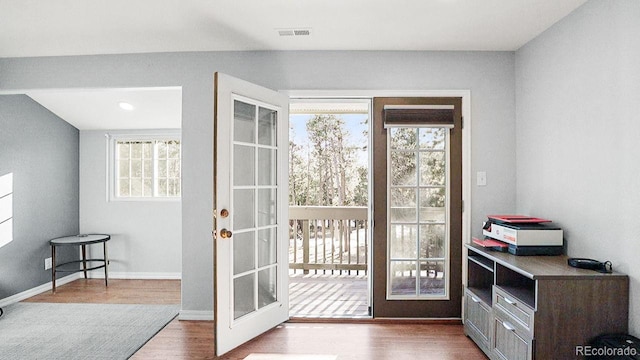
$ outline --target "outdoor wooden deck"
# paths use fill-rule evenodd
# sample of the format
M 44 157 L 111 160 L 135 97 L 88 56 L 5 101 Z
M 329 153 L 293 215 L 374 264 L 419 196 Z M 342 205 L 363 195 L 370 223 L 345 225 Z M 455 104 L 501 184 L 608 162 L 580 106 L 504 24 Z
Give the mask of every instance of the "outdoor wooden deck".
M 291 206 L 289 210 L 290 219 L 289 260 L 289 312 L 291 318 L 368 318 L 369 314 L 367 273 L 369 253 L 368 215 L 366 207 L 342 206 Z
M 290 317 L 295 318 L 368 318 L 368 289 L 366 275 L 354 275 L 302 274 L 290 274 L 289 285 Z

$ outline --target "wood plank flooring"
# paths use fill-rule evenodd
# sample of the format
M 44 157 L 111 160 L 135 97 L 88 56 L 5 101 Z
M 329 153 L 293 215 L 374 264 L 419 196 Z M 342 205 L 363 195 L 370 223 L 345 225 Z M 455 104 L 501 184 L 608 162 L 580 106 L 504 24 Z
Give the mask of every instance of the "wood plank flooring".
M 297 318 L 368 318 L 368 291 L 366 275 L 356 275 L 292 274 L 289 278 L 289 287 L 290 317 Z
M 472 360 L 486 358 L 478 348 L 463 334 L 461 325 L 392 324 L 365 324 L 331 323 L 314 324 L 310 323 L 285 323 L 223 356 L 221 359 L 240 360 L 252 353 L 271 353 L 337 355 L 337 359 L 369 360 L 386 359 L 400 360 L 404 359 L 439 360 L 459 359 Z
M 136 304 L 181 304 L 181 280 L 132 280 L 110 279 L 108 287 L 105 286 L 103 279 L 80 279 L 61 286 L 57 286 L 55 293 L 48 291 L 25 300 L 25 302 L 73 303 Z
M 293 354 L 298 359 L 304 359 L 303 354 L 336 355 L 338 360 L 391 359 L 395 360 L 410 359 L 439 360 L 456 359 L 481 360 L 486 358 L 473 342 L 464 335 L 461 325 L 375 322 L 357 323 L 338 322 L 334 323 L 285 323 L 221 357 L 214 357 L 213 321 L 180 321 L 176 319 L 171 322 L 133 356 L 133 360 L 178 359 L 221 359 L 240 360 L 253 353 Z M 56 293 L 47 292 L 33 297 L 24 301 L 56 302 L 129 303 L 152 304 L 180 303 L 180 282 L 172 280 L 110 280 L 109 287 L 105 288 L 103 279 L 81 279 L 58 287 Z

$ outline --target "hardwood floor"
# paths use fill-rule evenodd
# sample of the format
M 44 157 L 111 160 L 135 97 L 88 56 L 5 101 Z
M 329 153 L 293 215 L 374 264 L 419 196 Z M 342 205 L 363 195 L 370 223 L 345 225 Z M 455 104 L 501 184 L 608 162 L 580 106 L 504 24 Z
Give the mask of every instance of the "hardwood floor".
M 357 324 L 341 323 L 324 323 L 320 324 L 302 323 L 285 323 L 222 357 L 224 359 L 242 359 L 252 353 L 320 354 L 325 355 L 337 355 L 337 359 L 371 360 L 380 359 L 391 359 L 396 360 L 407 359 L 436 360 L 463 359 L 467 360 L 486 359 L 479 349 L 463 334 L 461 325 L 389 324 L 361 323 Z
M 253 353 L 297 354 L 296 359 L 303 359 L 303 354 L 335 355 L 340 360 L 391 359 L 395 360 L 410 359 L 438 360 L 457 359 L 473 360 L 486 358 L 473 342 L 464 335 L 461 325 L 381 322 L 372 321 L 357 323 L 333 323 L 323 322 L 285 323 L 221 357 L 214 357 L 213 321 L 180 321 L 176 319 L 171 322 L 136 353 L 131 359 L 137 360 L 174 359 L 221 359 L 240 360 Z M 24 301 L 39 302 L 138 303 L 143 304 L 168 304 L 180 302 L 180 282 L 173 280 L 110 280 L 108 289 L 100 279 L 81 279 L 57 288 L 56 293 L 47 292 L 33 297 Z
M 180 280 L 130 280 L 110 279 L 108 288 L 104 285 L 104 279 L 80 279 L 61 286 L 57 286 L 55 293 L 48 291 L 25 300 L 25 302 L 73 303 L 153 304 L 181 304 L 181 285 Z

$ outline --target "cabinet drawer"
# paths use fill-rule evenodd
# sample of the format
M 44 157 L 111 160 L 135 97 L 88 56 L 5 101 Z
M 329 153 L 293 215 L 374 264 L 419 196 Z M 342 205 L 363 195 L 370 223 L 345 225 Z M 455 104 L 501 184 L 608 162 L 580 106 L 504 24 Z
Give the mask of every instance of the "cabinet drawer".
M 478 296 L 474 295 L 471 291 L 467 290 L 465 294 L 466 298 L 465 303 L 465 331 L 483 350 L 488 351 L 490 341 L 492 317 L 491 307 L 483 302 Z
M 507 320 L 503 319 L 500 315 L 494 313 L 493 320 L 493 337 L 491 349 L 492 358 L 499 360 L 533 360 L 533 339 L 529 336 L 523 333 Z
M 534 314 L 534 310 L 511 295 L 503 290 L 499 287 L 494 286 L 494 298 L 493 300 L 494 308 L 503 312 L 515 320 L 516 325 L 521 327 L 530 334 L 533 334 Z

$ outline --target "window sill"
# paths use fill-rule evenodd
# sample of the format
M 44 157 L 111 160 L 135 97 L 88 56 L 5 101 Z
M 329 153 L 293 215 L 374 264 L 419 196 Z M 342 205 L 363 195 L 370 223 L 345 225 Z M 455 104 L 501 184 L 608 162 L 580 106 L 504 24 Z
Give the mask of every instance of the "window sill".
M 112 197 L 108 199 L 108 202 L 181 202 L 182 198 L 180 197 Z

